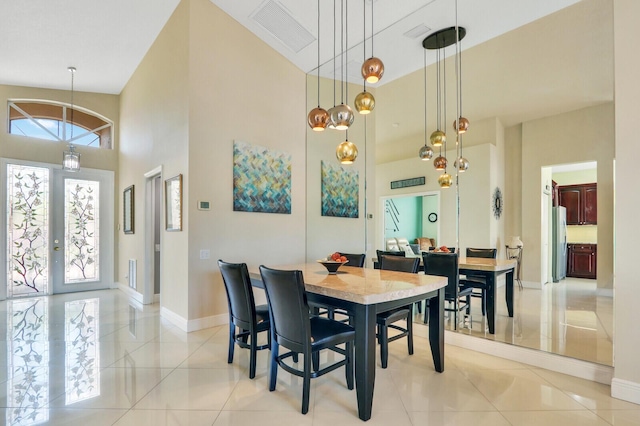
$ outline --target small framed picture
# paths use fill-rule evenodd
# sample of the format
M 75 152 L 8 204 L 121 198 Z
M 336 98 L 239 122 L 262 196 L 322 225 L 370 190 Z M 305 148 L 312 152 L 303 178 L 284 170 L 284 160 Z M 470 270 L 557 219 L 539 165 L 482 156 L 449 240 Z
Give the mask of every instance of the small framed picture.
M 123 195 L 123 229 L 125 234 L 134 234 L 134 185 L 131 185 L 124 190 Z
M 165 229 L 168 231 L 182 231 L 182 173 L 169 179 L 165 180 Z

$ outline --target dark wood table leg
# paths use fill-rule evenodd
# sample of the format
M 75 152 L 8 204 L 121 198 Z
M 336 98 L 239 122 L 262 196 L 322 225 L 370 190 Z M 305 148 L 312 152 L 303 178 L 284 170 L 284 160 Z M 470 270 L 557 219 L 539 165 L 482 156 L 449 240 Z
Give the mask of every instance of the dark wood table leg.
M 355 376 L 359 418 L 365 421 L 371 419 L 374 388 L 376 361 L 375 363 L 376 347 L 376 312 L 375 305 L 356 305 L 353 319 L 356 332 L 355 343 Z
M 486 273 L 486 312 L 489 331 L 490 334 L 495 334 L 495 317 L 496 311 L 495 307 L 496 295 L 496 273 Z
M 506 301 L 508 312 L 509 317 L 513 317 L 513 295 L 514 273 L 514 269 L 510 269 L 506 274 L 506 289 L 505 293 Z
M 436 297 L 429 299 L 428 307 L 429 323 L 429 341 L 435 369 L 438 372 L 444 372 L 444 287 L 443 289 L 438 290 L 438 294 Z

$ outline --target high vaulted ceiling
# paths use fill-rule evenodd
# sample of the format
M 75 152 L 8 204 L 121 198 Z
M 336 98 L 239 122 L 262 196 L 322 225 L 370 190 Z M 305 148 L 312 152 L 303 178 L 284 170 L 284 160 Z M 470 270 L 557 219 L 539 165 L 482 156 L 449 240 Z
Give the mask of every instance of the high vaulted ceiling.
M 120 93 L 180 0 L 87 0 L 71 2 L 67 0 L 0 0 L 0 84 L 63 89 L 70 87 L 69 66 L 76 66 L 75 89 L 82 91 L 116 94 Z M 340 54 L 341 3 L 347 5 L 345 43 L 349 48 L 345 61 L 349 78 L 355 80 L 365 51 L 361 42 L 366 38 L 366 55 L 371 54 L 371 7 L 373 2 L 374 53 L 385 61 L 385 76 L 380 85 L 421 68 L 423 59 L 421 41 L 429 33 L 455 24 L 455 0 L 449 0 L 320 0 L 320 63 L 329 63 L 334 56 L 334 39 L 336 54 Z M 210 0 L 305 72 L 315 70 L 318 60 L 318 20 L 316 0 Z M 458 0 L 458 24 L 467 28 L 468 34 L 463 43 L 463 50 L 580 1 L 575 0 Z M 334 20 L 338 28 L 334 36 Z M 334 15 L 334 2 L 338 8 Z M 333 65 L 328 72 L 333 75 Z

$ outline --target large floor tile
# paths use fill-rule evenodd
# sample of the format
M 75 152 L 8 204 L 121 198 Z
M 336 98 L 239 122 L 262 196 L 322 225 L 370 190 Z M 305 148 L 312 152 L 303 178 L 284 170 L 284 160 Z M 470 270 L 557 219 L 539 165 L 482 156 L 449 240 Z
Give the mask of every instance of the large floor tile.
M 309 414 L 304 416 L 299 412 L 266 410 L 268 411 L 222 411 L 213 424 L 213 426 L 236 426 L 249 425 L 272 426 L 316 426 L 322 423 L 317 422 L 315 417 Z M 337 424 L 344 425 L 347 423 L 333 423 L 333 426 Z
M 90 409 L 64 408 L 39 408 L 39 409 L 20 411 L 13 409 L 0 409 L 0 423 L 8 425 L 30 425 L 40 424 L 66 426 L 107 426 L 112 425 L 128 411 L 125 409 L 102 409 L 98 410 Z
M 451 412 L 447 411 L 443 412 L 432 411 L 430 412 L 410 412 L 412 425 L 437 426 L 457 426 L 462 425 L 485 426 L 512 426 L 500 412 L 467 411 L 461 412 Z
M 113 426 L 139 426 L 143 425 L 166 426 L 211 426 L 220 413 L 217 411 L 184 410 L 141 410 L 131 409 L 117 421 Z
M 609 424 L 594 413 L 588 410 L 580 410 L 578 411 L 511 411 L 502 413 L 506 419 L 514 425 L 523 426 L 565 426 L 569 425 L 592 426 L 608 426 Z
M 640 405 L 637 409 L 627 410 L 597 410 L 596 414 L 608 422 L 612 425 L 617 426 L 636 426 L 640 425 Z

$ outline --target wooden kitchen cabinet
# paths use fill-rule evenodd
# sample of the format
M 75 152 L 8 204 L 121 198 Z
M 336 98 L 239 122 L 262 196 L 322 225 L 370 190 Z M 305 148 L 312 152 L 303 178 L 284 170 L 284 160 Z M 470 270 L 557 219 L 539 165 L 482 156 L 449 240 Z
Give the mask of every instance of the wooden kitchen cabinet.
M 567 208 L 567 225 L 593 225 L 597 224 L 597 183 L 589 183 L 591 184 L 570 185 L 558 186 L 559 204 Z
M 567 277 L 574 277 L 581 278 L 596 279 L 597 265 L 597 244 L 568 244 Z

